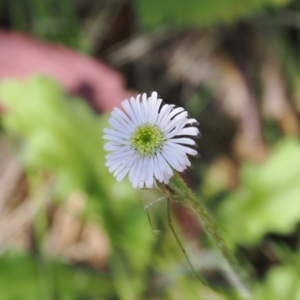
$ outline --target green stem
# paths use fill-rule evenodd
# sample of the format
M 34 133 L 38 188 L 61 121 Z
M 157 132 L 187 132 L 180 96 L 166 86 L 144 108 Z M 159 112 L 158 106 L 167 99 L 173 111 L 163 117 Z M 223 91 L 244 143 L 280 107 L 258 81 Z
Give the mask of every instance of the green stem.
M 233 253 L 227 245 L 216 223 L 205 206 L 187 186 L 178 173 L 174 171 L 174 175 L 171 179 L 168 185 L 157 182 L 159 188 L 167 198 L 182 204 L 188 204 L 196 214 L 202 225 L 205 231 L 208 235 L 211 241 L 223 256 L 223 268 L 226 272 L 231 282 L 243 297 L 247 298 L 251 298 L 251 293 L 248 288 L 244 283 L 243 276 Z

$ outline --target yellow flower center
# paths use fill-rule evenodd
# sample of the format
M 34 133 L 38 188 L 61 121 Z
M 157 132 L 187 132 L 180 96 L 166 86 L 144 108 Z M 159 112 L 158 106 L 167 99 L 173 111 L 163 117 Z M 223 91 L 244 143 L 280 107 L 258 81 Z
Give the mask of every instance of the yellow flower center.
M 166 138 L 163 133 L 157 125 L 150 124 L 146 123 L 137 127 L 131 137 L 131 145 L 139 154 L 143 156 L 152 155 L 158 151 L 162 148 L 166 140 Z

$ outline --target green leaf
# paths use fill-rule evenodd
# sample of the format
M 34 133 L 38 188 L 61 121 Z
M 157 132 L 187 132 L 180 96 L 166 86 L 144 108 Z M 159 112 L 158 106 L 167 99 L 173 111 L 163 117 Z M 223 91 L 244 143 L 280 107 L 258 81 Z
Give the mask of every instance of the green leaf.
M 230 242 L 234 243 L 250 245 L 255 245 L 268 233 L 288 234 L 293 230 L 300 219 L 300 187 L 299 183 L 300 179 L 300 145 L 299 140 L 283 140 L 279 145 L 277 145 L 269 159 L 263 165 L 251 165 L 247 164 L 243 166 L 241 176 L 241 187 L 227 198 L 218 209 L 218 221 Z
M 25 165 L 31 170 L 44 170 L 58 175 L 61 191 L 65 196 L 77 189 L 90 193 L 102 193 L 106 190 L 105 186 L 111 178 L 104 166 L 104 155 L 102 135 L 102 129 L 96 116 L 83 100 L 69 97 L 55 81 L 45 77 L 33 77 L 23 82 L 15 81 L 4 81 L 0 87 L 0 96 L 3 104 L 8 112 L 2 118 L 4 130 L 21 141 L 19 155 Z
M 166 0 L 162 1 L 158 0 L 136 0 L 135 2 L 142 25 L 152 27 L 167 23 L 189 26 L 205 26 L 223 22 L 231 22 L 239 18 L 247 16 L 267 7 L 276 7 L 282 5 L 288 4 L 291 0 L 209 0 L 192 0 L 188 1 L 176 0 Z
M 300 274 L 298 269 L 294 266 L 279 266 L 277 267 L 273 267 L 268 273 L 266 280 L 263 285 L 257 285 L 255 296 L 253 300 L 277 299 L 286 300 L 296 299 L 300 299 Z
M 9 252 L 0 257 L 0 299 L 7 300 L 29 300 L 52 299 L 63 299 L 61 300 L 88 298 L 101 297 L 110 297 L 113 293 L 113 287 L 111 279 L 104 274 L 99 272 L 94 272 L 81 268 L 75 268 L 63 263 L 56 261 L 44 260 L 40 258 L 35 258 L 24 252 Z

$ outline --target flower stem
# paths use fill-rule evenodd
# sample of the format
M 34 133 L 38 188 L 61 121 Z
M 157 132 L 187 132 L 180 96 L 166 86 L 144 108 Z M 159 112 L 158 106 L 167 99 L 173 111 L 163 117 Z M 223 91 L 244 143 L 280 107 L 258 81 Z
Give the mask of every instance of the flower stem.
M 228 274 L 228 278 L 238 291 L 244 298 L 251 298 L 251 292 L 245 284 L 244 282 L 244 278 L 233 253 L 227 245 L 215 221 L 210 214 L 206 207 L 187 186 L 178 173 L 174 171 L 174 176 L 170 180 L 169 184 L 167 185 L 157 182 L 158 187 L 167 198 L 180 203 L 189 205 L 196 214 L 204 229 L 205 230 L 214 246 L 218 249 L 222 256 L 223 270 Z

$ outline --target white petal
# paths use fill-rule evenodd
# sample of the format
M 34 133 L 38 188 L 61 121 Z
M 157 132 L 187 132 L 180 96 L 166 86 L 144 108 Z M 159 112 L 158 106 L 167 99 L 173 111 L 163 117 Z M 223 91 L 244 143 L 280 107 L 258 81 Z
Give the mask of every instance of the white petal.
M 174 137 L 174 136 L 178 135 L 178 131 L 179 133 L 185 125 L 186 121 L 186 119 L 182 119 L 176 122 L 177 123 L 172 123 L 173 127 L 170 128 L 166 131 L 165 129 L 164 131 L 167 137 L 170 138 Z
M 174 138 L 170 140 L 175 143 L 181 144 L 194 145 L 192 146 L 196 145 L 196 142 L 193 140 L 189 138 Z
M 186 153 L 181 149 L 175 148 L 177 147 L 172 147 L 168 145 L 166 145 L 163 150 L 163 153 L 165 157 L 166 155 L 172 157 L 182 166 L 184 166 L 186 161 L 186 157 L 187 157 Z
M 167 124 L 161 124 L 161 127 L 162 125 L 164 131 L 167 131 L 174 127 L 182 124 L 182 122 L 181 120 L 185 120 L 183 122 L 186 123 L 186 120 L 187 112 L 182 112 L 179 114 L 173 119 L 167 123 L 165 122 Z
M 146 177 L 147 172 L 148 160 L 148 159 L 144 157 L 141 162 L 141 170 L 139 178 L 139 187 L 143 188 Z
M 166 152 L 163 152 L 162 155 L 169 165 L 171 166 L 178 171 L 182 172 L 182 167 L 178 160 L 176 160 L 173 156 L 169 155 L 166 155 Z
M 151 122 L 153 124 L 155 124 L 157 122 L 159 115 L 159 109 L 161 105 L 162 101 L 162 99 L 158 99 L 158 100 L 154 102 L 153 113 L 150 120 L 148 121 Z
M 127 123 L 131 125 L 132 121 L 123 111 L 118 108 L 114 108 L 113 113 L 112 111 L 112 115 L 118 120 L 121 118 L 123 120 Z
M 188 128 L 183 128 L 183 129 L 179 131 L 177 135 L 187 135 L 196 136 L 200 133 L 199 132 L 198 128 L 194 127 L 186 127 Z
M 141 106 L 142 110 L 142 115 L 144 122 L 148 122 L 148 106 L 147 95 L 145 92 L 142 96 L 142 102 Z
M 141 171 L 142 171 L 142 165 L 143 167 L 142 159 L 140 159 L 137 164 L 135 171 L 132 178 L 132 182 L 133 188 L 137 188 L 139 184 Z
M 119 174 L 114 174 L 114 177 L 115 175 L 117 181 L 119 182 L 122 181 L 129 171 L 130 170 L 127 166 L 125 167 L 119 172 L 117 173 Z
M 179 113 L 184 111 L 184 108 L 180 107 L 176 107 L 178 108 L 173 109 L 170 114 L 169 116 L 171 120 L 171 118 L 172 118 Z
M 130 99 L 130 101 L 132 108 L 134 114 L 137 120 L 137 125 L 140 125 L 143 121 L 141 117 L 141 116 L 139 108 L 139 102 L 140 96 L 139 94 L 135 100 L 133 97 Z
M 128 128 L 125 127 L 118 121 L 113 117 L 110 117 L 108 121 L 109 124 L 116 130 L 125 134 L 128 134 L 129 131 Z
M 146 177 L 145 183 L 146 181 L 146 187 L 149 188 L 153 188 L 154 178 L 154 170 L 153 157 L 150 157 L 148 161 L 148 167 Z
M 122 133 L 113 129 L 109 129 L 105 128 L 104 131 L 104 133 L 108 134 L 106 135 L 111 135 L 119 137 L 125 139 L 129 139 L 130 137 L 131 136 L 127 133 Z
M 164 178 L 165 177 L 167 173 L 170 176 L 174 175 L 173 174 L 173 172 L 169 165 L 160 153 L 157 154 L 158 162 L 158 166 L 160 170 L 163 174 Z
M 153 91 L 150 98 L 153 100 L 151 101 L 157 101 L 158 93 L 155 91 Z
M 128 147 L 127 145 L 123 146 L 119 145 L 121 144 L 116 144 L 112 142 L 108 142 L 110 143 L 106 143 L 104 146 L 104 150 L 109 151 L 125 151 L 129 148 Z
M 107 155 L 106 158 L 107 160 L 111 160 L 120 161 L 118 162 L 122 163 L 127 159 L 134 158 L 136 154 L 135 153 L 132 149 L 125 151 L 115 151 Z
M 105 135 L 104 134 L 103 139 L 111 140 L 109 141 L 115 141 L 121 144 L 122 145 L 127 145 L 130 143 L 127 140 L 120 138 L 116 136 L 109 135 Z
M 138 120 L 128 100 L 126 100 L 121 103 L 121 104 L 128 115 L 131 119 L 134 124 L 136 125 L 138 124 Z
M 126 128 L 126 132 L 130 132 L 134 130 L 135 126 L 134 126 L 133 122 L 128 119 L 130 121 L 127 121 L 121 117 L 117 111 L 113 111 L 111 114 L 112 117 L 125 128 Z
M 116 169 L 117 170 L 120 166 L 120 164 L 118 163 L 114 163 L 116 164 L 112 164 L 109 168 L 109 172 L 112 173 L 114 173 Z
M 177 149 L 181 149 L 186 153 L 194 156 L 198 155 L 198 152 L 195 150 L 189 147 L 178 144 L 173 144 L 173 146 L 177 148 Z M 172 146 L 172 141 L 171 143 L 170 141 L 169 145 Z
M 195 123 L 196 125 L 199 124 L 197 120 L 192 118 L 191 118 L 187 120 L 187 124 L 191 124 Z
M 136 159 L 132 165 L 130 170 L 129 173 L 129 178 L 130 182 L 132 182 L 134 175 L 135 174 L 139 159 Z
M 163 172 L 160 171 L 159 165 L 159 161 L 157 156 L 155 156 L 153 157 L 154 167 L 154 174 L 156 179 L 160 182 L 164 181 L 163 180 Z
M 143 118 L 141 103 L 140 101 L 141 95 L 137 95 L 136 99 L 133 102 L 135 106 L 134 108 L 135 112 L 136 115 L 138 116 L 139 124 L 146 122 L 145 121 Z
M 159 124 L 165 119 L 172 109 L 172 106 L 168 104 L 164 104 L 161 109 L 159 113 L 159 116 L 157 120 L 157 124 L 161 125 Z

